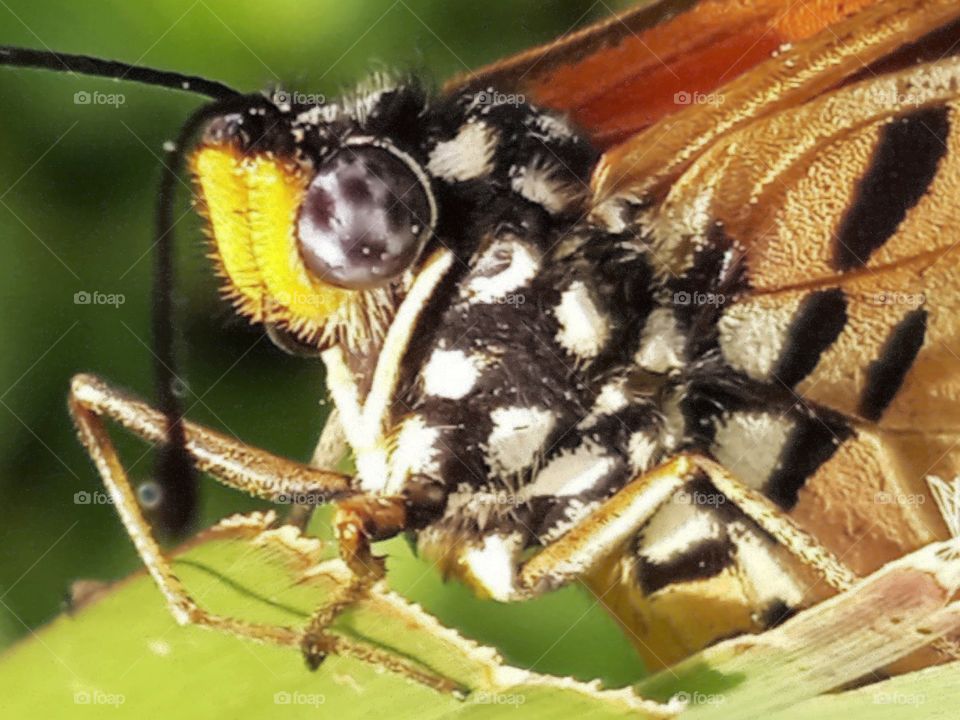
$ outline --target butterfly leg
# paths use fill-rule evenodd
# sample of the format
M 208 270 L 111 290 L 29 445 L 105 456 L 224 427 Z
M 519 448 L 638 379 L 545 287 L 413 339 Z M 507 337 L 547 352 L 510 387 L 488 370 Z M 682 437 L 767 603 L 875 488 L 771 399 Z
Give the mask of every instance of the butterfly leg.
M 80 438 L 93 461 L 127 531 L 147 569 L 161 591 L 174 618 L 181 624 L 192 624 L 263 642 L 293 647 L 303 647 L 308 633 L 326 654 L 349 655 L 396 672 L 435 689 L 454 693 L 458 687 L 451 681 L 424 670 L 378 648 L 327 633 L 311 625 L 306 634 L 299 628 L 252 623 L 211 613 L 198 605 L 174 572 L 168 558 L 163 554 L 137 501 L 136 495 L 103 422 L 106 417 L 149 442 L 162 443 L 166 438 L 166 420 L 161 413 L 140 400 L 114 388 L 95 376 L 77 375 L 71 382 L 68 405 Z M 348 476 L 296 463 L 246 445 L 221 433 L 185 421 L 186 449 L 197 467 L 225 485 L 274 502 L 282 497 L 301 496 L 328 501 L 353 495 Z M 369 553 L 368 535 L 350 532 L 357 525 L 346 521 L 352 506 L 347 502 L 341 536 L 347 547 L 341 554 L 357 558 L 350 567 L 356 576 L 358 568 L 371 569 L 374 576 L 383 569 Z M 333 617 L 362 595 L 353 586 L 370 587 L 366 575 L 362 582 L 351 583 L 331 604 L 336 609 L 332 614 L 324 607 L 316 615 Z M 360 521 L 360 529 L 370 530 Z
M 350 572 L 350 580 L 339 587 L 336 595 L 313 613 L 300 639 L 300 647 L 309 668 L 316 669 L 330 654 L 350 654 L 375 664 L 392 670 L 441 692 L 458 694 L 462 691 L 459 685 L 447 678 L 416 667 L 382 650 L 345 640 L 342 636 L 329 632 L 330 627 L 343 612 L 364 599 L 372 588 L 385 574 L 384 559 L 373 554 L 370 543 L 395 536 L 403 528 L 406 520 L 406 504 L 402 498 L 375 498 L 362 497 L 338 502 L 334 524 L 340 555 Z M 342 643 L 350 643 L 346 651 Z
M 310 461 L 311 466 L 317 468 L 336 468 L 347 454 L 349 449 L 344 433 L 338 410 L 334 406 L 329 412 L 322 431 Z M 301 503 L 294 505 L 286 516 L 285 523 L 296 527 L 302 532 L 306 531 L 308 525 L 317 507 L 317 502 Z
M 341 558 L 351 573 L 351 581 L 340 587 L 335 597 L 313 614 L 302 637 L 301 647 L 309 668 L 316 669 L 330 652 L 329 643 L 331 636 L 327 631 L 340 614 L 354 604 L 363 599 L 372 586 L 385 576 L 385 566 L 383 558 L 373 554 L 370 544 L 374 541 L 391 537 L 402 530 L 405 518 L 405 506 L 402 500 L 387 498 L 361 498 L 354 501 L 349 500 L 338 504 L 334 520 L 334 526 Z
M 657 511 L 691 480 L 701 476 L 712 483 L 717 490 L 832 588 L 839 591 L 849 588 L 858 578 L 840 560 L 799 527 L 765 496 L 741 483 L 717 463 L 703 456 L 684 454 L 634 480 L 581 522 L 521 566 L 519 573 L 519 586 L 527 592 L 534 594 L 570 583 L 585 574 L 635 536 Z

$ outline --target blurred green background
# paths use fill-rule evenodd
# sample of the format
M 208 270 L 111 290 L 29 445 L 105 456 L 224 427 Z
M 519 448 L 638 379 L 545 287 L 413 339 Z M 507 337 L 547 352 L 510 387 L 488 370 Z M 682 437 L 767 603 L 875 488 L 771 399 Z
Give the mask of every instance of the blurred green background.
M 142 394 L 150 393 L 149 304 L 153 210 L 161 147 L 200 100 L 187 95 L 124 84 L 32 71 L 0 69 L 0 648 L 14 642 L 58 613 L 71 581 L 82 578 L 119 579 L 140 567 L 134 551 L 110 505 L 75 503 L 75 492 L 99 490 L 99 479 L 75 439 L 64 404 L 69 376 L 89 370 Z M 299 90 L 333 95 L 377 68 L 413 69 L 436 81 L 554 37 L 626 4 L 585 0 L 272 0 L 160 0 L 147 4 L 120 1 L 89 3 L 1 0 L 0 42 L 118 59 L 198 74 L 249 90 L 277 83 Z M 288 457 L 307 460 L 323 422 L 323 375 L 317 364 L 284 356 L 259 331 L 237 320 L 220 300 L 204 254 L 200 224 L 182 191 L 179 220 L 181 285 L 179 315 L 190 417 Z M 412 558 L 402 543 L 390 543 L 392 584 L 471 637 L 497 645 L 511 661 L 545 671 L 624 684 L 642 673 L 640 662 L 611 620 L 585 591 L 576 588 L 530 603 L 508 607 L 475 600 L 461 587 L 443 583 L 432 569 Z M 206 479 L 202 489 L 204 525 L 257 504 Z M 148 478 L 152 464 L 144 445 L 124 437 L 118 444 L 134 479 Z M 75 104 L 77 91 L 124 94 L 122 106 Z M 124 295 L 121 306 L 74 304 L 74 294 L 81 291 Z

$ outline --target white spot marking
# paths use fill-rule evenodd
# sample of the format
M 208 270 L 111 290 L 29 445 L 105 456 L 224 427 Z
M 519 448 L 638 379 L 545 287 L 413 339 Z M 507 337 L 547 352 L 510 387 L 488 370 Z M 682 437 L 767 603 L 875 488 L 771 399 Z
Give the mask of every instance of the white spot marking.
M 794 425 L 792 420 L 761 412 L 735 412 L 723 417 L 717 425 L 712 449 L 717 459 L 733 474 L 752 488 L 761 490 L 776 467 L 780 453 Z
M 631 435 L 628 442 L 628 455 L 630 459 L 631 465 L 636 472 L 643 472 L 649 470 L 652 466 L 657 452 L 659 448 L 655 438 L 645 431 L 638 431 Z
M 460 128 L 459 132 L 453 139 L 439 142 L 431 152 L 427 168 L 433 175 L 452 181 L 465 181 L 482 177 L 491 171 L 494 152 L 497 142 L 497 132 L 487 124 L 480 122 L 468 122 Z
M 781 601 L 792 607 L 797 607 L 804 599 L 804 590 L 798 584 L 794 577 L 785 570 L 774 553 L 774 546 L 755 532 L 736 523 L 730 529 L 730 536 L 737 548 L 736 561 L 742 572 L 750 581 L 758 598 L 763 605 Z
M 660 564 L 670 562 L 701 542 L 721 539 L 723 531 L 713 511 L 697 507 L 691 504 L 681 504 L 677 501 L 666 505 L 655 514 L 645 529 L 640 547 L 641 553 L 651 562 Z
M 397 436 L 395 449 L 390 457 L 391 479 L 383 491 L 389 493 L 398 492 L 409 475 L 420 474 L 435 478 L 439 471 L 437 459 L 440 433 L 438 428 L 427 426 L 423 418 L 419 416 L 412 416 L 404 421 Z
M 634 358 L 636 363 L 646 370 L 656 373 L 663 373 L 684 367 L 684 350 L 686 339 L 680 329 L 672 310 L 665 308 L 658 308 L 651 312 L 643 329 L 640 346 Z
M 718 323 L 719 344 L 724 356 L 730 365 L 757 380 L 768 380 L 781 356 L 790 324 L 800 303 L 800 297 L 793 302 L 782 302 L 761 308 L 752 303 L 732 305 L 725 309 Z
M 630 403 L 624 388 L 625 383 L 622 378 L 607 382 L 597 395 L 590 413 L 577 427 L 588 428 L 594 425 L 603 417 L 612 415 L 625 408 Z
M 621 380 L 605 384 L 597 396 L 593 411 L 601 415 L 611 415 L 625 408 L 628 404 L 628 399 L 624 391 L 624 382 Z
M 555 424 L 556 418 L 552 412 L 536 408 L 514 406 L 492 410 L 491 415 L 494 427 L 488 439 L 487 462 L 494 471 L 501 474 L 511 474 L 519 472 L 531 466 Z
M 547 114 L 543 114 L 536 119 L 535 124 L 534 136 L 547 142 L 552 141 L 565 140 L 575 137 L 575 132 L 567 120 L 563 118 Z
M 515 578 L 520 550 L 520 535 L 513 534 L 508 536 L 492 535 L 484 537 L 482 546 L 467 549 L 461 560 L 467 571 L 467 576 L 475 582 L 479 588 L 489 594 L 491 598 L 500 601 L 508 601 L 516 594 Z
M 473 389 L 479 374 L 478 362 L 475 356 L 469 356 L 460 350 L 444 350 L 436 349 L 432 354 L 422 372 L 424 387 L 427 394 L 437 397 L 457 400 L 463 398 Z
M 580 281 L 575 281 L 562 294 L 560 303 L 555 310 L 555 314 L 560 324 L 557 339 L 561 346 L 579 359 L 589 359 L 598 355 L 608 340 L 610 332 L 608 320 L 596 307 L 585 284 Z
M 504 302 L 507 295 L 521 288 L 533 278 L 539 268 L 539 260 L 527 246 L 519 242 L 499 240 L 495 242 L 481 255 L 473 272 L 477 275 L 469 280 L 464 289 L 463 294 L 475 302 L 485 303 Z M 505 262 L 509 262 L 504 269 L 493 275 L 488 274 Z
M 511 171 L 511 186 L 513 190 L 528 200 L 540 205 L 552 214 L 560 213 L 578 198 L 578 193 L 572 185 L 555 176 L 556 169 L 536 162 L 527 166 L 515 166 Z
M 593 488 L 607 476 L 615 465 L 615 459 L 604 451 L 601 447 L 590 441 L 586 441 L 573 451 L 563 451 L 555 457 L 537 474 L 532 483 L 522 489 L 521 494 L 524 499 L 540 496 L 564 496 L 579 495 Z

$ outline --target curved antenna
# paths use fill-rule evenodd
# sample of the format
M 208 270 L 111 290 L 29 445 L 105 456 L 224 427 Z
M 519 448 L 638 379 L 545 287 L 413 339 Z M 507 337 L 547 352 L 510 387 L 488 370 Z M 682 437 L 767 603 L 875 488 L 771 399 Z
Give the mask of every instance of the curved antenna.
M 44 70 L 110 78 L 204 95 L 216 100 L 239 96 L 242 94 L 222 83 L 194 76 L 86 56 L 7 46 L 0 46 L 0 65 Z
M 187 150 L 194 135 L 210 120 L 225 113 L 249 110 L 259 105 L 272 112 L 277 109 L 261 94 L 236 95 L 203 106 L 194 112 L 183 125 L 173 145 L 165 147 L 164 164 L 159 186 L 156 210 L 156 228 L 152 320 L 155 390 L 158 408 L 167 417 L 168 441 L 159 452 L 156 471 L 163 493 L 159 506 L 154 511 L 154 516 L 167 531 L 174 535 L 182 534 L 193 522 L 197 506 L 197 484 L 193 465 L 185 449 L 186 441 L 182 419 L 183 411 L 177 387 L 182 382 L 177 373 L 176 350 L 173 316 L 173 298 L 175 286 L 174 241 L 174 206 L 176 185 Z
M 181 382 L 178 376 L 173 316 L 173 294 L 175 286 L 173 216 L 176 183 L 189 142 L 204 123 L 221 113 L 246 110 L 261 104 L 272 111 L 277 108 L 260 94 L 243 94 L 221 83 L 194 76 L 86 56 L 0 45 L 0 65 L 116 79 L 206 96 L 214 101 L 195 111 L 180 130 L 175 145 L 166 149 L 157 200 L 152 318 L 152 339 L 154 358 L 154 380 L 157 403 L 167 420 L 167 443 L 161 448 L 157 459 L 156 474 L 162 493 L 158 504 L 151 513 L 166 532 L 174 536 L 180 535 L 192 525 L 197 509 L 197 484 L 193 465 L 186 451 L 181 402 L 175 384 Z

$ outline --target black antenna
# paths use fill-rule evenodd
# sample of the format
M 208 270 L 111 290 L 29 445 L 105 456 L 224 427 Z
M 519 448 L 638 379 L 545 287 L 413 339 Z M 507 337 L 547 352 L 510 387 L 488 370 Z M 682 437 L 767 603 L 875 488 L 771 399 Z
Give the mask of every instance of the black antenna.
M 158 193 L 152 317 L 155 391 L 158 408 L 166 415 L 168 426 L 168 442 L 160 451 L 157 464 L 157 474 L 162 490 L 161 500 L 152 515 L 172 535 L 181 534 L 189 528 L 194 519 L 197 505 L 197 485 L 194 468 L 185 450 L 185 437 L 182 419 L 182 408 L 177 386 L 183 382 L 177 374 L 173 303 L 175 284 L 174 239 L 174 206 L 176 186 L 186 152 L 194 135 L 210 120 L 225 113 L 248 110 L 259 105 L 273 107 L 261 94 L 242 95 L 238 94 L 201 107 L 190 116 L 181 129 L 174 144 L 165 148 L 164 163 Z
M 221 83 L 175 72 L 160 70 L 86 56 L 7 46 L 0 46 L 0 65 L 19 67 L 110 78 L 199 94 L 218 100 L 237 96 L 241 93 Z
M 186 452 L 181 403 L 175 384 L 183 382 L 178 378 L 173 315 L 173 296 L 175 285 L 173 214 L 176 183 L 188 143 L 205 122 L 224 112 L 247 109 L 257 104 L 270 104 L 260 95 L 245 95 L 223 84 L 198 77 L 84 56 L 5 46 L 0 46 L 0 65 L 47 70 L 62 73 L 105 77 L 202 95 L 215 100 L 194 113 L 180 131 L 175 145 L 166 149 L 157 202 L 152 318 L 155 392 L 159 408 L 167 419 L 167 442 L 160 451 L 156 472 L 162 495 L 152 513 L 162 529 L 175 537 L 189 528 L 196 514 L 197 504 L 197 485 L 194 468 Z

